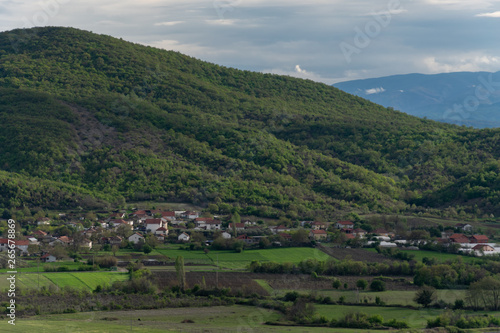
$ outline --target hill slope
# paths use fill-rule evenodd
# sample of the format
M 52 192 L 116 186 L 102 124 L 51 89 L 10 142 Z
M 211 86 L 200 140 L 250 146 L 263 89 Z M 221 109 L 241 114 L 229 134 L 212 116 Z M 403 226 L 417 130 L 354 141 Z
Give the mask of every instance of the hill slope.
M 500 127 L 500 90 L 498 89 L 500 81 L 500 72 L 493 73 L 481 72 L 459 72 L 430 75 L 416 74 L 397 75 L 378 78 L 341 82 L 334 85 L 334 86 L 347 92 L 367 99 L 371 101 L 387 107 L 391 107 L 409 114 L 454 124 L 486 128 Z
M 331 218 L 352 210 L 387 212 L 418 211 L 416 205 L 437 208 L 455 206 L 452 213 L 463 211 L 471 214 L 494 213 L 498 211 L 499 189 L 495 184 L 499 172 L 497 142 L 500 132 L 471 130 L 417 118 L 379 106 L 326 85 L 287 77 L 236 70 L 207 63 L 177 53 L 134 44 L 113 38 L 69 28 L 40 28 L 0 33 L 0 140 L 5 143 L 0 146 L 1 169 L 32 182 L 55 181 L 86 197 L 89 206 L 100 206 L 103 200 L 122 203 L 126 200 L 176 200 L 211 206 L 212 211 L 226 212 L 237 210 L 241 213 L 272 217 L 287 216 L 291 218 Z M 36 204 L 29 195 L 3 203 L 4 207 L 17 207 L 21 203 Z M 495 179 L 489 186 L 485 177 Z M 62 206 L 51 201 L 50 207 Z M 31 191 L 28 185 L 22 191 Z

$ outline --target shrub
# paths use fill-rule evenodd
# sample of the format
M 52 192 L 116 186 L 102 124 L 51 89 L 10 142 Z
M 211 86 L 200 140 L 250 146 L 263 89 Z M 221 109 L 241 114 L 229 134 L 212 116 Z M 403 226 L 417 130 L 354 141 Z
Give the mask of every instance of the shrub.
M 335 278 L 332 283 L 332 287 L 336 289 L 340 289 L 339 288 L 341 285 L 341 283 L 339 279 Z
M 293 302 L 300 296 L 298 292 L 294 291 L 290 292 L 287 292 L 284 297 L 283 300 L 285 301 L 289 301 Z
M 111 256 L 107 256 L 103 257 L 100 257 L 96 258 L 96 263 L 101 267 L 106 268 L 110 268 L 114 266 L 117 266 L 117 260 L 115 257 Z
M 362 290 L 366 289 L 367 285 L 368 287 L 368 283 L 366 280 L 362 279 L 361 279 L 356 282 L 356 286 Z
M 376 292 L 384 291 L 386 289 L 385 286 L 385 282 L 384 282 L 380 280 L 373 280 L 371 284 L 370 285 L 370 289 L 373 291 L 378 291 Z

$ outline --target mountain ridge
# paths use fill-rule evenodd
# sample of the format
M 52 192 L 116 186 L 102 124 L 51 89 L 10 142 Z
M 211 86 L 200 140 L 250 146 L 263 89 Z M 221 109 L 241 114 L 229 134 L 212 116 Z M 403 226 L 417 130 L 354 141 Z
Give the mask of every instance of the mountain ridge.
M 478 131 L 416 118 L 372 103 L 323 84 L 277 75 L 255 73 L 214 65 L 171 51 L 165 51 L 71 28 L 48 27 L 0 33 L 0 139 L 5 143 L 0 149 L 1 169 L 36 182 L 41 179 L 68 185 L 95 199 L 89 206 L 140 200 L 186 201 L 207 207 L 214 213 L 239 212 L 243 214 L 292 219 L 327 219 L 353 212 L 411 213 L 431 211 L 435 214 L 463 213 L 469 216 L 499 212 L 500 192 L 495 179 L 487 189 L 487 196 L 478 200 L 477 195 L 484 186 L 481 176 L 500 173 L 499 154 L 492 143 L 500 139 L 500 132 L 491 130 Z M 23 187 L 24 199 L 13 199 L 3 204 L 5 209 L 15 209 L 20 203 L 35 204 L 28 194 L 29 189 Z M 436 204 L 435 194 L 447 192 L 447 199 Z M 463 197 L 459 190 L 469 185 L 468 191 Z M 67 201 L 66 205 L 79 205 L 74 201 Z M 0 195 L 7 190 L 0 185 Z
M 462 72 L 431 74 L 422 74 L 416 73 L 395 75 L 377 78 L 347 81 L 334 84 L 334 86 L 347 92 L 364 98 L 387 107 L 391 107 L 412 115 L 460 125 L 472 126 L 482 128 L 500 127 L 500 119 L 498 115 L 500 108 L 500 72 L 486 72 Z

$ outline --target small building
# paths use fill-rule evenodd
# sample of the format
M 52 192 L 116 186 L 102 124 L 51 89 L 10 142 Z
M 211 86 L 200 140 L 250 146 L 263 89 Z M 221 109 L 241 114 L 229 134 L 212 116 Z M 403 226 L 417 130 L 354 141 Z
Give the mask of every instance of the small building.
M 472 248 L 474 251 L 483 252 L 490 252 L 495 251 L 495 249 L 489 245 L 485 244 L 480 244 L 476 245 Z
M 42 262 L 46 263 L 49 262 L 56 262 L 56 257 L 48 253 L 44 255 L 40 258 Z
M 43 217 L 41 218 L 40 218 L 36 221 L 37 225 L 50 225 L 51 219 L 47 217 Z
M 364 237 L 367 233 L 366 231 L 360 228 L 355 228 L 357 229 L 354 229 L 352 234 L 355 236 L 357 236 L 361 238 Z
M 338 229 L 354 229 L 354 223 L 350 221 L 340 221 L 336 223 L 335 226 Z
M 239 240 L 243 241 L 246 245 L 251 245 L 259 242 L 257 241 L 259 240 L 252 238 L 254 237 L 249 236 L 245 234 L 243 235 L 241 235 L 235 238 L 238 240 Z
M 225 239 L 229 239 L 231 238 L 231 234 L 227 232 L 224 232 L 220 235 Z
M 233 228 L 233 223 L 229 223 L 228 228 L 228 230 L 233 231 L 235 226 L 236 231 L 244 231 L 245 229 L 245 224 L 243 223 L 236 223 Z
M 159 228 L 153 233 L 158 236 L 163 236 L 163 237 L 167 236 L 169 231 L 168 230 L 168 229 L 164 227 L 161 227 Z
M 319 230 L 321 229 L 326 230 L 327 228 L 327 224 L 326 224 L 322 222 L 312 222 L 311 225 L 311 229 L 315 230 Z
M 473 228 L 472 225 L 464 223 L 459 223 L 455 225 L 455 228 L 460 229 L 466 232 L 471 232 Z
M 470 243 L 487 243 L 489 242 L 489 238 L 487 236 L 483 235 L 474 235 L 469 238 Z
M 327 232 L 324 230 L 310 230 L 309 235 L 310 238 L 317 241 L 322 240 L 326 240 L 327 236 Z
M 141 242 L 144 242 L 145 240 L 144 236 L 139 233 L 135 232 L 137 233 L 135 233 L 128 237 L 128 241 L 132 243 L 137 244 Z
M 182 233 L 178 236 L 178 240 L 180 241 L 187 242 L 190 240 L 190 235 L 184 232 Z
M 161 218 L 152 218 L 150 219 L 146 219 L 144 222 L 144 223 L 146 231 L 147 233 L 148 231 L 153 233 L 159 228 L 168 226 L 167 225 L 167 223 L 165 219 Z
M 455 243 L 459 243 L 461 244 L 466 243 L 470 243 L 470 241 L 468 237 L 463 234 L 454 234 L 449 237 L 450 242 Z
M 284 232 L 289 232 L 290 230 L 291 229 L 283 225 L 279 225 L 279 226 L 272 227 L 270 228 L 272 233 L 274 234 L 278 234 Z

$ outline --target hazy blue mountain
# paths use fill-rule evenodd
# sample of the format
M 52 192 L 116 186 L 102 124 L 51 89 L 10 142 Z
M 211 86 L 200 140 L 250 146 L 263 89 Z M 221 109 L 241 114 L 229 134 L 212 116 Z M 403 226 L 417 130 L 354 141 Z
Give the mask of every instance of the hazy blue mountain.
M 478 128 L 495 127 L 500 127 L 500 72 L 493 73 L 485 72 L 456 72 L 430 75 L 416 74 L 397 75 L 370 79 L 348 81 L 334 84 L 334 86 L 344 91 L 367 99 L 378 104 L 396 109 L 415 116 L 461 125 L 473 126 Z

